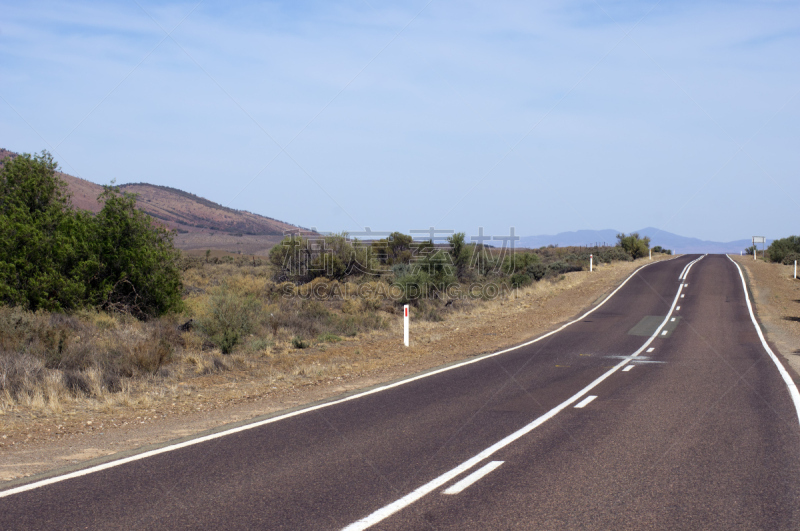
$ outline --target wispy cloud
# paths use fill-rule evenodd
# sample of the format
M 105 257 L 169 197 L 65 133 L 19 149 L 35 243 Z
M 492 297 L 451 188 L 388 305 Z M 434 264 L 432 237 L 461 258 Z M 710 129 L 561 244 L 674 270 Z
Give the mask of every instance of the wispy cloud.
M 159 23 L 155 24 L 133 3 L 3 4 L 0 25 L 0 93 L 48 142 L 57 143 L 75 128 L 60 149 L 85 177 L 97 181 L 149 181 L 178 187 L 221 201 L 252 180 L 233 206 L 335 231 L 351 222 L 325 194 L 311 186 L 292 158 L 341 199 L 343 209 L 370 227 L 407 230 L 433 224 L 469 186 L 496 165 L 491 178 L 457 205 L 446 220 L 455 229 L 471 230 L 480 225 L 498 233 L 512 226 L 525 235 L 602 226 L 628 230 L 670 221 L 669 231 L 710 239 L 731 240 L 754 230 L 781 236 L 790 223 L 789 204 L 761 213 L 758 228 L 737 213 L 753 203 L 753 188 L 781 199 L 786 192 L 756 176 L 763 166 L 788 193 L 800 192 L 791 170 L 798 163 L 796 126 L 800 102 L 789 100 L 800 84 L 795 21 L 800 20 L 798 4 L 661 2 L 609 55 L 602 57 L 653 4 L 636 2 L 456 3 L 436 0 L 371 63 L 372 58 L 426 3 L 340 2 L 225 4 L 204 1 L 173 34 L 177 46 L 157 27 L 173 28 L 197 3 L 141 4 Z M 0 144 L 10 149 L 34 152 L 47 147 L 8 105 L 0 105 Z M 696 184 L 714 173 L 783 104 L 783 109 L 714 180 L 721 185 L 700 193 L 676 220 L 669 210 Z M 284 145 L 301 132 L 283 155 L 253 121 Z M 505 158 L 501 158 L 539 119 L 542 123 Z M 248 120 L 231 97 L 254 119 Z M 276 162 L 258 173 L 273 156 Z

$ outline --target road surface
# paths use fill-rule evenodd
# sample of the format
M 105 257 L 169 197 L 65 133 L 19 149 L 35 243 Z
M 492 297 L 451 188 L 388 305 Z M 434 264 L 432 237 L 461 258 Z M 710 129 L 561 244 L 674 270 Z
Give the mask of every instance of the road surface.
M 765 348 L 752 321 L 738 268 L 726 256 L 683 257 L 642 267 L 600 306 L 559 330 L 523 346 L 408 381 L 245 428 L 79 473 L 0 492 L 0 520 L 4 529 L 475 529 L 800 529 L 800 424 L 789 386 Z

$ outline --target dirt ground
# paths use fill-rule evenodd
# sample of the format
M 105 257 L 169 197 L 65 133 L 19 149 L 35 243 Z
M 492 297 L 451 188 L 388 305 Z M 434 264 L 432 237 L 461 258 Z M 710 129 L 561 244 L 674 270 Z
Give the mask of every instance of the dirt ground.
M 204 375 L 181 381 L 154 380 L 145 384 L 146 392 L 132 393 L 127 401 L 105 402 L 87 399 L 58 411 L 18 407 L 0 412 L 0 481 L 7 482 L 80 463 L 89 460 L 187 436 L 228 424 L 330 398 L 338 395 L 521 343 L 552 329 L 600 301 L 634 270 L 649 261 L 645 259 L 629 263 L 619 262 L 598 267 L 592 272 L 573 272 L 553 281 L 541 281 L 502 299 L 480 302 L 458 302 L 442 322 L 412 321 L 410 348 L 402 346 L 402 317 L 398 314 L 388 328 L 336 343 L 295 351 L 299 362 L 288 378 L 284 372 L 278 377 L 247 370 L 246 363 L 231 363 L 232 370 Z
M 762 325 L 767 338 L 780 352 L 797 374 L 800 374 L 800 279 L 794 279 L 794 267 L 780 264 L 770 263 L 747 256 L 732 256 L 745 270 L 751 293 L 755 303 L 757 316 Z

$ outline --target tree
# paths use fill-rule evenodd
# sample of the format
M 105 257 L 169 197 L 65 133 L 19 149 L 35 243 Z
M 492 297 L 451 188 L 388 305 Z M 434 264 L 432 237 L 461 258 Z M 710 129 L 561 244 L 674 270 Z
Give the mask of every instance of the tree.
M 154 223 L 150 216 L 136 208 L 136 195 L 127 193 L 120 193 L 116 187 L 104 186 L 104 190 L 99 199 L 104 206 L 94 219 L 94 231 L 91 248 L 91 263 L 85 266 L 91 303 L 103 309 L 117 310 L 130 313 L 139 318 L 155 316 L 181 308 L 182 282 L 177 264 L 181 252 L 174 247 L 172 232 Z
M 413 240 L 412 236 L 403 234 L 399 232 L 392 232 L 389 237 L 373 242 L 372 246 L 374 252 L 381 264 L 392 265 L 399 263 L 403 263 L 407 264 L 411 261 L 414 248 Z
M 618 243 L 632 258 L 636 259 L 648 255 L 650 239 L 649 237 L 641 238 L 638 233 L 632 233 L 627 236 L 623 233 L 617 235 Z
M 125 311 L 143 319 L 180 308 L 182 288 L 177 260 L 181 254 L 174 248 L 171 232 L 152 223 L 152 218 L 135 208 L 135 197 L 106 186 L 99 199 L 105 204 L 97 216 L 72 209 L 66 185 L 56 174 L 57 165 L 50 154 L 44 151 L 39 155 L 23 154 L 3 164 L 0 170 L 0 303 L 22 306 L 31 310 L 71 310 L 88 306 Z
M 465 233 L 455 233 L 448 239 L 450 246 L 450 251 L 457 278 L 460 280 L 464 279 L 467 275 L 474 246 L 467 245 L 465 242 Z
M 0 303 L 19 305 L 31 310 L 44 309 L 53 310 L 74 308 L 79 305 L 85 294 L 85 287 L 80 279 L 73 274 L 80 261 L 77 252 L 87 228 L 87 216 L 72 216 L 66 185 L 56 174 L 57 165 L 50 154 L 44 151 L 37 155 L 22 154 L 11 160 L 6 159 L 0 170 Z

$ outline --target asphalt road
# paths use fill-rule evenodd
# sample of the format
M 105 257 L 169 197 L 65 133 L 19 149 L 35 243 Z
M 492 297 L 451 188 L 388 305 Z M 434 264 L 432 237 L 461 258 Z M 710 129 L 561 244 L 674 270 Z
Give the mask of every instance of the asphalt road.
M 0 491 L 0 528 L 11 529 L 459 529 L 800 529 L 800 428 L 797 411 L 784 380 L 762 344 L 750 318 L 738 269 L 727 257 L 710 255 L 686 267 L 700 256 L 683 257 L 643 267 L 597 310 L 550 336 L 514 350 L 383 390 L 224 436 L 9 495 Z M 678 279 L 688 269 L 686 281 Z

